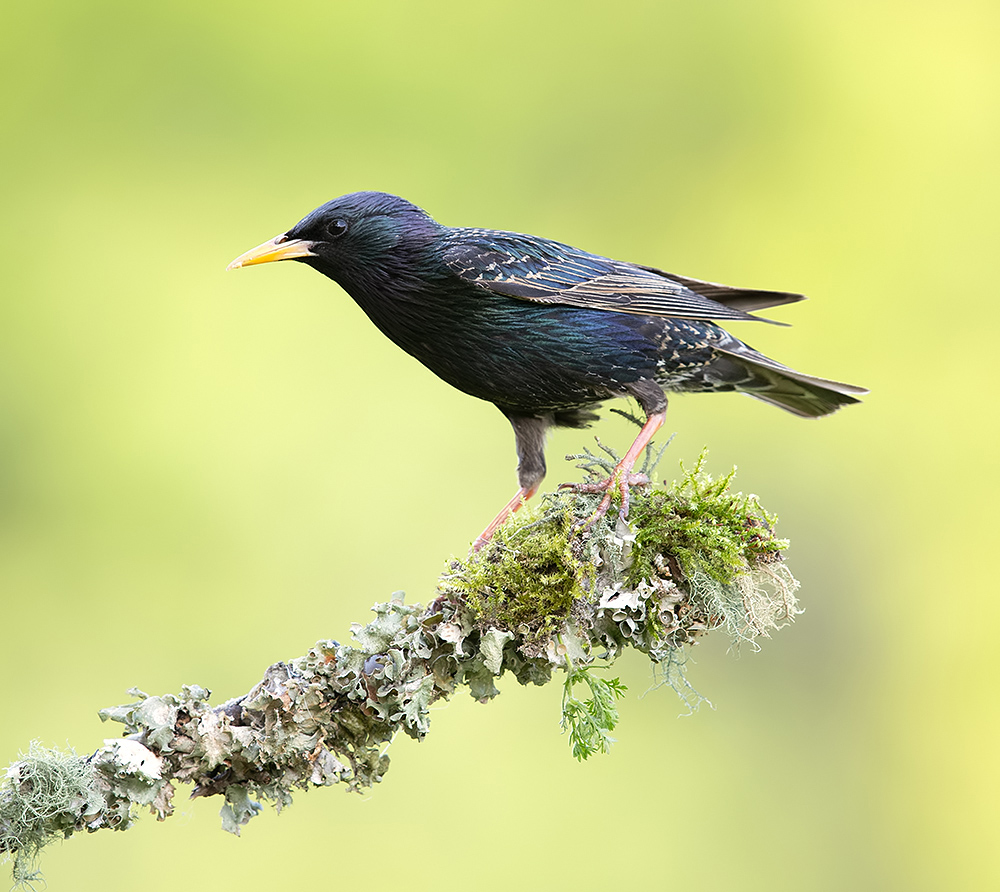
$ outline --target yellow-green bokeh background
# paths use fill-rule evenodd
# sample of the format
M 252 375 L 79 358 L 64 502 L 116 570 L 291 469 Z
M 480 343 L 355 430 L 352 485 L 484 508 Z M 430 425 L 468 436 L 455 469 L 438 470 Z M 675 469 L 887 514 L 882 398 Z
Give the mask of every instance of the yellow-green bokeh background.
M 379 889 L 985 889 L 998 887 L 996 493 L 997 299 L 1000 9 L 995 2 L 655 2 L 71 3 L 56 0 L 7 8 L 0 34 L 0 763 L 34 739 L 90 751 L 117 728 L 99 725 L 96 708 L 124 702 L 130 685 L 161 693 L 199 682 L 222 700 L 248 690 L 267 664 L 338 636 L 397 588 L 425 600 L 447 555 L 460 552 L 515 485 L 510 429 L 496 410 L 451 390 L 383 339 L 335 285 L 292 263 L 226 274 L 225 263 L 337 194 L 367 187 L 401 193 L 448 223 L 535 231 L 597 251 L 723 282 L 805 291 L 812 301 L 777 313 L 795 328 L 738 327 L 754 345 L 799 368 L 871 386 L 867 404 L 810 424 L 738 395 L 674 399 L 667 428 L 679 432 L 663 471 L 709 447 L 714 471 L 739 464 L 739 483 L 779 514 L 807 611 L 796 626 L 737 659 L 711 640 L 698 650 L 692 679 L 718 706 L 682 720 L 672 693 L 650 692 L 642 659 L 620 664 L 630 692 L 614 752 L 577 765 L 558 731 L 558 687 L 522 689 L 511 681 L 488 707 L 463 697 L 436 711 L 427 742 L 396 741 L 387 782 L 364 798 L 313 790 L 279 817 L 269 809 L 236 839 L 218 831 L 218 800 L 184 801 L 171 821 L 73 839 L 44 855 L 49 890 L 345 887 Z M 559 456 L 590 442 L 590 434 L 560 431 L 550 444 L 550 484 L 565 476 Z M 621 447 L 630 434 L 623 422 L 607 419 L 601 434 Z

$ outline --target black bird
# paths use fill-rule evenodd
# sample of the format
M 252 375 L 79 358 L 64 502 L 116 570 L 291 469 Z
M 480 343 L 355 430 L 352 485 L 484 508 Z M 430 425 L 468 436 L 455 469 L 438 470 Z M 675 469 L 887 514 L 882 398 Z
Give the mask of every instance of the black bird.
M 820 417 L 857 401 L 864 388 L 802 374 L 759 353 L 721 328 L 714 320 L 761 320 L 748 311 L 802 301 L 800 294 L 735 288 L 667 273 L 656 268 L 618 261 L 539 237 L 510 232 L 440 225 L 421 209 L 393 194 L 357 191 L 320 206 L 286 232 L 236 258 L 229 269 L 291 258 L 305 263 L 340 284 L 387 337 L 457 389 L 495 404 L 514 426 L 520 490 L 475 541 L 474 549 L 484 544 L 507 517 L 536 492 L 545 474 L 544 438 L 550 426 L 585 427 L 598 417 L 589 407 L 613 397 L 633 396 L 646 414 L 645 426 L 606 482 L 576 488 L 606 492 L 595 518 L 607 511 L 614 491 L 621 493 L 621 514 L 627 516 L 629 486 L 648 481 L 633 472 L 633 465 L 665 418 L 666 392 L 743 392 L 803 417 Z

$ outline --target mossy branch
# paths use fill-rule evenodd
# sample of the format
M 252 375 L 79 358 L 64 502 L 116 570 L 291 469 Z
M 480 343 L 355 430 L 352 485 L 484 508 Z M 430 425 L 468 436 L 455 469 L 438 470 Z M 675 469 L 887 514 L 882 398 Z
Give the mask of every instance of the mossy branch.
M 615 701 L 625 693 L 622 683 L 594 675 L 597 659 L 607 668 L 628 646 L 644 652 L 658 667 L 662 682 L 672 687 L 691 709 L 703 700 L 683 675 L 685 649 L 713 629 L 724 628 L 736 642 L 751 642 L 794 619 L 796 583 L 780 558 L 787 543 L 774 537 L 773 521 L 753 497 L 731 492 L 732 474 L 713 481 L 699 463 L 669 487 L 642 487 L 633 492 L 629 524 L 611 512 L 583 533 L 576 526 L 594 512 L 599 496 L 574 493 L 548 494 L 536 508 L 522 510 L 480 553 L 452 561 L 440 580 L 438 595 L 424 608 L 395 600 L 375 605 L 373 622 L 352 625 L 352 644 L 321 640 L 305 656 L 272 665 L 248 694 L 212 707 L 207 689 L 185 685 L 177 695 L 152 696 L 133 688 L 133 703 L 100 711 L 100 718 L 123 724 L 125 733 L 88 757 L 33 747 L 11 766 L 0 789 L 0 851 L 15 854 L 15 880 L 30 884 L 36 855 L 46 843 L 80 830 L 129 829 L 141 807 L 163 820 L 172 813 L 176 783 L 192 784 L 192 796 L 223 795 L 222 827 L 234 833 L 261 809 L 257 799 L 267 799 L 279 809 L 291 803 L 293 790 L 337 784 L 359 791 L 381 781 L 389 766 L 386 745 L 400 731 L 419 740 L 429 732 L 430 705 L 463 687 L 483 703 L 497 695 L 496 680 L 509 671 L 521 683 L 548 683 L 555 670 L 566 670 L 561 720 L 577 759 L 608 749 L 617 719 Z M 593 472 L 607 471 L 612 461 L 590 454 L 581 457 Z M 588 700 L 574 697 L 575 685 L 590 693 Z

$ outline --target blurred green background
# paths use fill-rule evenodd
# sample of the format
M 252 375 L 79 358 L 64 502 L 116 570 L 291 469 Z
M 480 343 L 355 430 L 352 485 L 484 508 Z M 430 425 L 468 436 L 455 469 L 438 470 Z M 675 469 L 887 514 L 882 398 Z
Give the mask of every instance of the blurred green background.
M 42 858 L 49 890 L 299 887 L 320 883 L 369 889 L 664 888 L 791 890 L 997 888 L 998 864 L 996 481 L 997 300 L 1000 6 L 993 2 L 835 2 L 401 3 L 41 3 L 9 7 L 0 36 L 0 599 L 0 763 L 15 758 L 32 738 L 89 752 L 118 729 L 98 723 L 96 709 L 126 701 L 129 685 L 160 693 L 199 682 L 220 701 L 247 691 L 269 663 L 301 654 L 319 637 L 339 637 L 396 589 L 426 601 L 447 556 L 460 553 L 515 487 L 512 434 L 497 410 L 451 390 L 385 340 L 333 283 L 291 263 L 226 274 L 225 263 L 338 194 L 364 188 L 398 192 L 446 223 L 524 230 L 705 279 L 809 293 L 811 302 L 775 312 L 796 327 L 735 326 L 753 345 L 802 370 L 871 386 L 866 405 L 811 424 L 739 395 L 673 399 L 666 429 L 678 432 L 661 474 L 710 447 L 710 470 L 739 466 L 737 483 L 779 514 L 806 614 L 756 654 L 730 655 L 720 640 L 699 647 L 690 677 L 717 706 L 687 718 L 669 690 L 649 693 L 650 669 L 640 658 L 619 664 L 630 691 L 613 753 L 578 765 L 558 731 L 559 687 L 520 689 L 511 679 L 488 707 L 463 697 L 437 710 L 427 742 L 396 741 L 388 781 L 365 798 L 312 790 L 279 818 L 269 809 L 236 839 L 218 831 L 219 799 L 180 802 L 173 820 L 66 842 Z M 572 473 L 560 456 L 592 442 L 591 433 L 559 431 L 549 444 L 550 486 Z M 624 447 L 632 432 L 613 416 L 600 425 L 601 438 Z

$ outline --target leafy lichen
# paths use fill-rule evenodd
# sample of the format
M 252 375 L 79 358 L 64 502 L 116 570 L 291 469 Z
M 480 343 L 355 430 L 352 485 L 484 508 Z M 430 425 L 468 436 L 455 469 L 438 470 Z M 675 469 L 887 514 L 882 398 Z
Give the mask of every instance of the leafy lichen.
M 587 527 L 600 495 L 565 492 L 546 496 L 538 507 L 521 511 L 482 551 L 451 563 L 434 600 L 425 607 L 405 605 L 399 597 L 375 606 L 371 622 L 352 626 L 352 642 L 320 641 L 305 656 L 272 665 L 249 693 L 214 706 L 206 688 L 185 685 L 179 694 L 151 696 L 133 688 L 134 702 L 102 711 L 102 718 L 122 724 L 124 737 L 85 757 L 34 748 L 11 766 L 0 786 L 0 852 L 16 853 L 15 872 L 20 882 L 31 883 L 34 857 L 45 843 L 81 830 L 128 829 L 139 808 L 149 808 L 159 820 L 171 816 L 176 783 L 192 784 L 195 796 L 221 795 L 223 828 L 235 833 L 260 810 L 259 798 L 284 808 L 297 790 L 340 784 L 350 790 L 364 790 L 381 781 L 389 767 L 388 743 L 400 732 L 421 740 L 429 730 L 431 704 L 463 687 L 482 702 L 498 695 L 497 679 L 509 672 L 521 683 L 543 684 L 565 670 L 561 720 L 577 759 L 608 750 L 618 718 L 616 703 L 626 689 L 617 678 L 605 680 L 594 674 L 597 659 L 609 666 L 626 647 L 648 654 L 660 676 L 692 709 L 702 699 L 683 675 L 687 648 L 712 629 L 724 628 L 734 641 L 754 641 L 794 618 L 796 583 L 780 558 L 786 543 L 773 535 L 773 520 L 753 497 L 731 492 L 732 473 L 715 481 L 705 473 L 703 459 L 672 486 L 635 488 L 628 524 L 611 511 Z M 587 455 L 589 464 L 604 468 L 605 459 Z M 573 690 L 585 687 L 590 696 L 579 698 Z
M 130 740 L 116 740 L 92 757 L 82 757 L 71 751 L 44 748 L 35 741 L 30 745 L 28 753 L 9 768 L 0 790 L 0 852 L 15 852 L 13 873 L 16 884 L 30 887 L 39 877 L 35 865 L 38 854 L 45 845 L 58 838 L 67 838 L 77 831 L 104 829 L 125 830 L 132 826 L 137 806 L 152 804 L 163 785 L 159 775 L 159 760 L 150 751 Z

